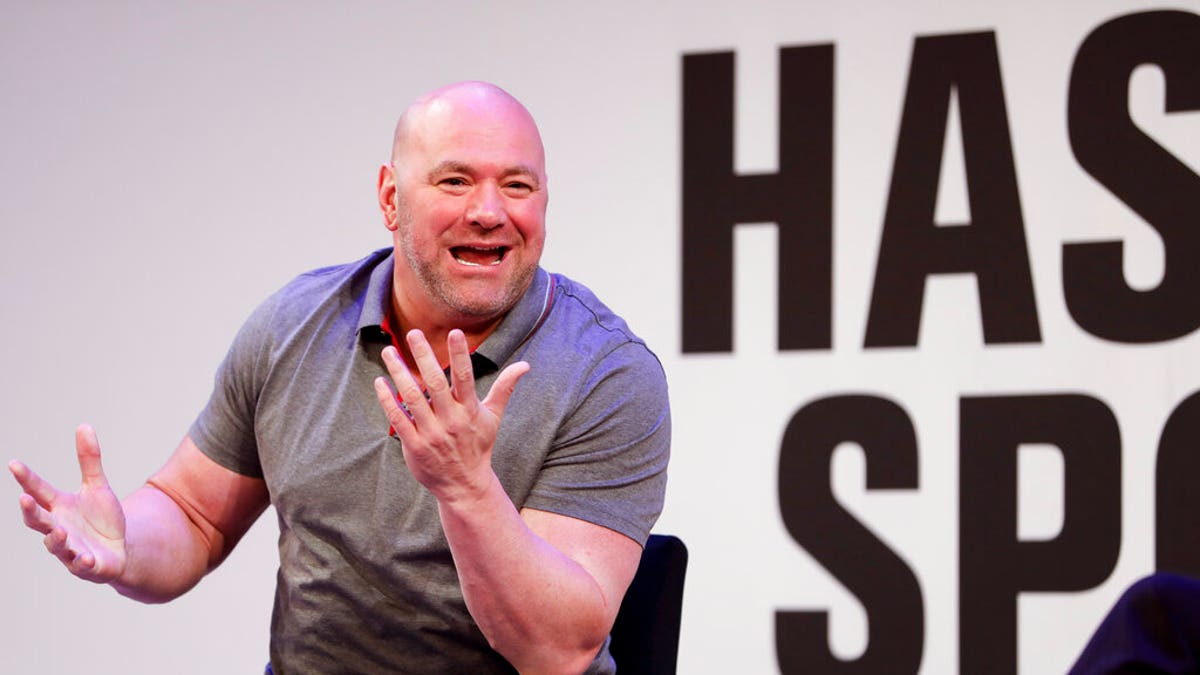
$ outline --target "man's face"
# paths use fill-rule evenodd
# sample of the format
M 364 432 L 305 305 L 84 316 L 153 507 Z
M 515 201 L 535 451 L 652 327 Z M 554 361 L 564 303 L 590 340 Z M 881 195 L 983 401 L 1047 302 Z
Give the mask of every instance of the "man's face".
M 497 318 L 513 306 L 530 284 L 543 250 L 547 199 L 543 149 L 535 126 L 524 110 L 503 100 L 488 102 L 434 101 L 412 119 L 394 160 L 395 214 L 391 224 L 397 256 L 397 303 L 410 321 L 445 320 L 471 322 Z

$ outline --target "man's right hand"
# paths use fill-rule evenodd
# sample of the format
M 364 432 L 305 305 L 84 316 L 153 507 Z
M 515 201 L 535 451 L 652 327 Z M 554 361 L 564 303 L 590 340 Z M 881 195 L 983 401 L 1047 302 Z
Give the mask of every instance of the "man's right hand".
M 9 464 L 10 470 L 24 491 L 19 500 L 25 525 L 45 535 L 44 542 L 48 551 L 59 559 L 71 573 L 81 578 L 99 583 L 106 583 L 116 580 L 124 570 L 126 563 L 126 517 L 120 501 L 110 487 L 102 468 L 99 446 L 94 430 L 89 425 L 81 425 L 76 431 L 76 447 L 82 482 L 78 492 L 70 493 L 59 490 L 17 460 Z

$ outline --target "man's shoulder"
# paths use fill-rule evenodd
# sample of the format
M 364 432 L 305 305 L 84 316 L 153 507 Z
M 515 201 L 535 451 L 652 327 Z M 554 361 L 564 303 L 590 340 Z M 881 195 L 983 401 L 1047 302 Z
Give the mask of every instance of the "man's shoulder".
M 589 287 L 562 274 L 555 273 L 556 289 L 556 303 L 567 317 L 587 327 L 610 335 L 611 339 L 621 342 L 632 342 L 643 345 L 644 341 L 633 331 L 627 322 L 596 295 Z
M 538 331 L 538 349 L 548 349 L 558 369 L 580 368 L 586 371 L 627 370 L 658 378 L 662 376 L 662 365 L 654 351 L 634 330 L 625 319 L 604 302 L 587 285 L 555 273 L 554 305 L 543 329 Z
M 391 271 L 390 258 L 391 249 L 386 248 L 375 251 L 359 260 L 317 268 L 299 274 L 273 293 L 260 304 L 250 321 L 273 327 L 272 332 L 302 323 L 314 314 L 343 313 L 354 308 L 362 308 L 372 303 L 379 304 L 373 297 L 385 293 L 390 282 Z
M 377 250 L 358 260 L 315 268 L 298 274 L 273 294 L 273 302 L 293 305 L 308 306 L 321 303 L 323 299 L 329 296 L 347 292 L 360 294 L 366 291 L 374 275 L 390 256 L 391 249 L 386 248 Z
M 391 254 L 392 248 L 381 248 L 357 260 L 320 267 L 300 273 L 279 290 L 285 293 L 302 293 L 345 285 L 356 279 L 369 277 Z

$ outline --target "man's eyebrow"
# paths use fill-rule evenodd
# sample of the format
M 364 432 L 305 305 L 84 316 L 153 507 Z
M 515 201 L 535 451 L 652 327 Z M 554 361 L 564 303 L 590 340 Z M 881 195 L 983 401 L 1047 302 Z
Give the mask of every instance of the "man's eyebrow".
M 448 173 L 461 173 L 469 175 L 475 173 L 468 163 L 458 160 L 444 160 L 433 167 L 428 174 L 431 178 L 438 175 Z M 501 173 L 506 178 L 519 175 L 528 177 L 536 186 L 540 185 L 540 175 L 532 166 L 524 164 L 518 164 L 506 168 Z
M 444 160 L 433 167 L 429 172 L 430 177 L 440 174 L 447 173 L 471 173 L 469 165 L 463 162 L 456 160 Z
M 540 188 L 541 183 L 540 174 L 531 166 L 521 164 L 510 167 L 506 169 L 503 175 L 507 178 L 515 176 L 522 176 L 527 178 L 528 182 L 532 183 L 534 189 Z

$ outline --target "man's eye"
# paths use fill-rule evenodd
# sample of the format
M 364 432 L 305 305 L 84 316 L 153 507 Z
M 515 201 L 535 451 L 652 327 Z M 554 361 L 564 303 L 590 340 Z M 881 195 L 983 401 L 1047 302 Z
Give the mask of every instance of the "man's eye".
M 446 178 L 441 180 L 442 184 L 454 187 L 465 186 L 467 182 L 461 178 L 453 177 L 455 178 Z
M 525 192 L 532 191 L 532 188 L 529 184 L 521 182 L 510 182 L 505 186 L 510 190 Z

